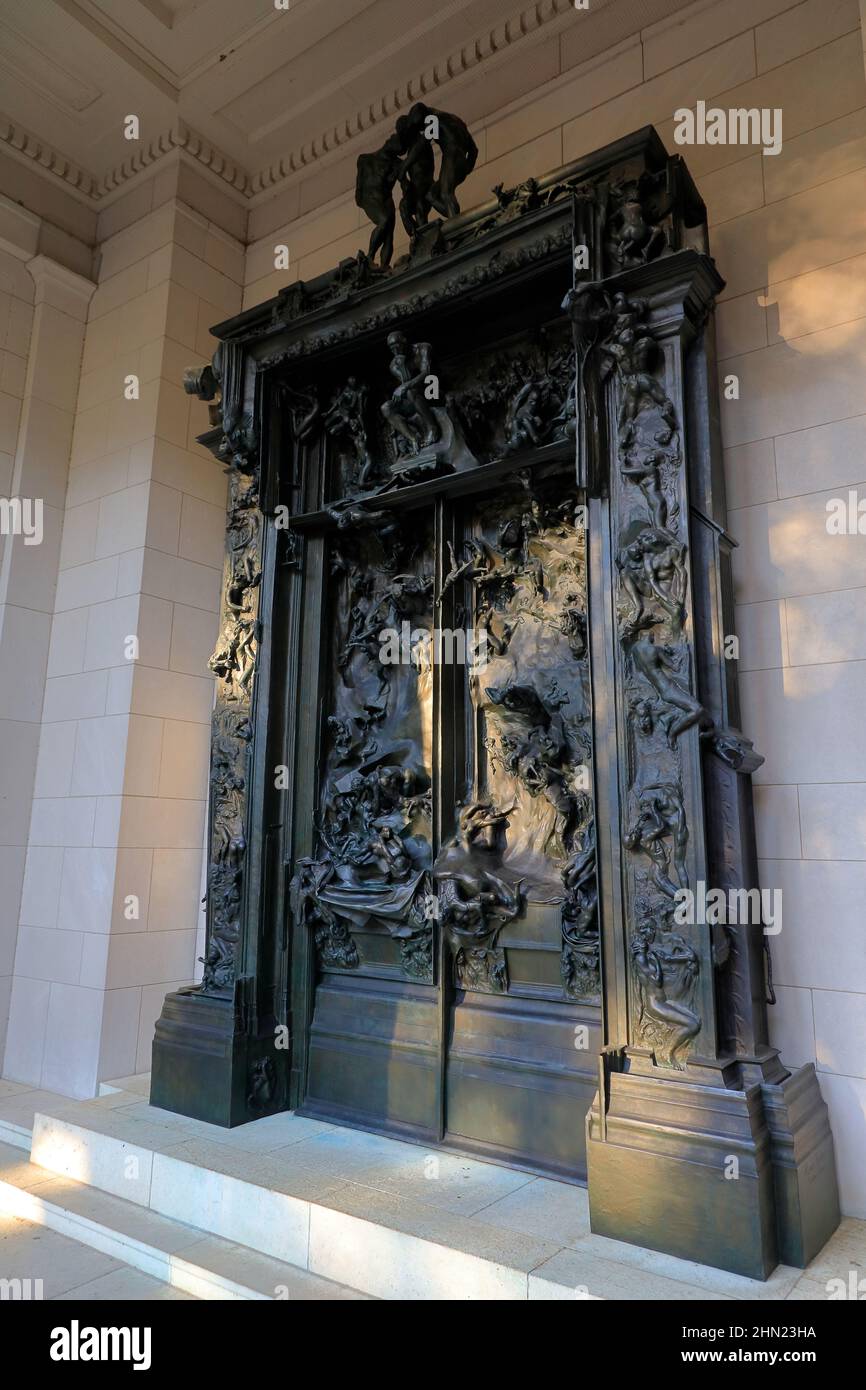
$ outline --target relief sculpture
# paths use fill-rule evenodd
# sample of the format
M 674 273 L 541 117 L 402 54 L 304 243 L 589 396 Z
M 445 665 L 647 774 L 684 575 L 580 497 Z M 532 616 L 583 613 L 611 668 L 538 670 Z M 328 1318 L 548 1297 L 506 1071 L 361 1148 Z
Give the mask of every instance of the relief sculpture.
M 673 200 L 665 191 L 665 172 L 652 173 L 645 171 L 638 178 L 619 181 L 610 188 L 608 195 L 607 250 L 613 266 L 623 269 L 632 265 L 644 264 L 659 257 L 669 245 L 664 223 L 671 211 Z
M 689 553 L 681 499 L 684 495 L 681 424 L 666 385 L 666 355 L 650 324 L 649 302 L 586 280 L 565 297 L 564 306 L 571 320 L 580 382 L 589 395 L 587 410 L 593 420 L 601 417 L 593 401 L 606 389 L 612 390 L 612 459 L 616 472 L 612 508 L 620 671 L 627 739 L 622 835 L 628 873 L 632 976 L 637 1021 L 635 1041 L 652 1048 L 660 1065 L 680 1067 L 702 1025 L 691 1000 L 701 965 L 699 953 L 666 925 L 678 889 L 688 887 L 689 824 L 684 794 L 683 736 L 694 728 L 713 754 L 738 770 L 751 771 L 762 761 L 738 730 L 717 726 L 696 693 L 689 621 Z M 608 253 L 624 267 L 662 255 L 667 249 L 660 178 L 622 187 L 611 196 Z M 637 903 L 653 905 L 642 918 Z
M 754 824 L 746 775 L 760 759 L 736 728 L 736 676 L 720 650 L 731 616 L 730 550 L 717 479 L 710 312 L 722 282 L 707 252 L 705 211 L 683 162 L 648 129 L 512 188 L 477 187 L 477 148 L 463 120 L 416 101 L 357 163 L 356 202 L 371 220 L 365 250 L 247 310 L 227 326 L 212 367 L 192 370 L 186 387 L 210 405 L 210 428 L 200 439 L 228 468 L 230 502 L 215 674 L 207 880 L 208 926 L 201 997 L 169 995 L 154 1040 L 154 1102 L 229 1127 L 284 1109 L 589 1183 L 592 1229 L 765 1278 L 777 1238 L 802 1247 L 785 1193 L 807 1194 L 785 1158 L 816 1125 L 814 1075 L 788 1076 L 767 1036 L 761 941 L 734 922 L 679 921 L 680 894 L 692 891 L 701 914 L 704 878 L 744 887 L 755 878 Z M 750 1164 L 748 1185 L 703 1183 L 707 1217 L 697 1231 L 678 1196 L 693 1180 L 695 1145 L 726 1159 L 731 1134 Z M 650 1154 L 657 1169 L 642 1202 L 610 1200 L 641 1188 Z M 658 1151 L 671 1103 L 683 1112 Z M 470 176 L 473 206 L 461 213 L 457 196 Z M 395 257 L 398 215 L 410 247 Z M 729 1134 L 716 1134 L 721 1097 Z
M 258 644 L 258 597 L 261 579 L 260 556 L 260 518 L 256 475 L 234 469 L 231 474 L 223 602 L 223 626 L 209 665 L 217 677 L 217 695 L 212 724 L 210 847 L 207 887 L 209 909 L 206 954 L 204 958 L 201 990 L 206 993 L 224 993 L 232 990 L 236 976 L 247 840 L 248 751 L 251 740 L 250 710 Z
M 677 782 L 657 780 L 640 786 L 636 789 L 634 814 L 625 832 L 624 841 L 626 848 L 649 859 L 652 865 L 650 877 L 655 887 L 671 899 L 675 898 L 678 888 L 689 888 L 689 878 L 686 865 L 686 853 L 688 842 L 688 830 L 683 802 L 682 787 Z
M 389 372 L 397 384 L 390 398 L 381 405 L 381 412 L 391 437 L 394 476 L 405 481 L 415 481 L 442 468 L 446 471 L 459 471 L 476 466 L 477 460 L 466 445 L 459 426 L 448 406 L 433 403 L 438 399 L 438 379 L 433 372 L 431 344 L 425 343 L 410 344 L 403 333 L 395 332 L 389 335 L 387 343 L 391 356 Z
M 600 382 L 613 381 L 615 396 L 615 458 L 619 476 L 615 506 L 618 633 L 628 738 L 622 843 L 627 855 L 631 977 L 634 1002 L 633 1042 L 651 1050 L 658 1065 L 680 1069 L 702 1024 L 693 1002 L 701 964 L 697 949 L 670 924 L 677 892 L 689 888 L 689 823 L 683 788 L 682 736 L 693 727 L 707 733 L 714 723 L 693 691 L 692 656 L 687 627 L 689 588 L 688 554 L 680 502 L 682 446 L 678 414 L 666 389 L 664 356 L 648 324 L 648 302 L 619 293 L 591 296 L 604 334 L 597 343 Z M 624 264 L 658 255 L 665 240 L 659 226 L 648 221 L 637 187 L 629 191 L 612 225 L 613 254 Z
M 432 979 L 429 722 L 431 715 L 431 674 L 428 640 L 432 617 L 432 584 L 425 556 L 429 544 L 394 520 L 391 534 L 363 512 L 353 510 L 351 522 L 341 524 L 348 511 L 337 511 L 339 540 L 332 549 L 333 622 L 331 652 L 331 707 L 326 719 L 327 749 L 317 819 L 318 854 L 298 862 L 292 886 L 294 912 L 312 931 L 321 968 L 353 971 L 363 965 L 366 951 L 381 959 L 383 935 L 393 940 L 400 969 L 412 978 Z M 409 566 L 403 573 L 393 573 L 398 557 Z
M 561 482 L 544 486 L 524 471 L 498 499 L 490 499 L 446 573 L 438 601 L 450 590 L 471 619 L 477 641 L 475 659 L 467 677 L 478 740 L 477 788 L 459 816 L 456 834 L 439 855 L 434 868 L 442 930 L 451 944 L 458 987 L 495 993 L 517 986 L 510 978 L 502 933 L 515 942 L 558 912 L 561 989 L 568 998 L 596 999 L 600 988 L 595 845 L 591 777 L 592 740 L 586 641 L 586 549 L 581 517 Z
M 496 943 L 502 927 L 519 915 L 524 905 L 520 881 L 508 882 L 502 863 L 503 840 L 512 808 L 499 810 L 489 802 L 474 801 L 459 810 L 458 833 L 437 860 L 436 871 L 439 922 L 451 945 L 457 983 L 461 988 L 491 992 L 504 992 L 508 986 L 505 955 Z
M 677 1069 L 682 1069 L 682 1057 L 687 1047 L 700 1030 L 701 1020 L 694 1008 L 694 996 L 700 961 L 694 949 L 672 926 L 669 907 L 649 904 L 639 900 L 636 904 L 638 923 L 631 945 L 633 969 L 637 984 L 639 1003 L 637 1026 L 637 1041 L 656 1050 L 656 1060 Z
M 304 445 L 325 434 L 336 466 L 331 505 L 344 515 L 343 526 L 352 525 L 351 501 L 373 499 L 401 487 L 436 476 L 475 469 L 481 463 L 547 447 L 555 451 L 574 438 L 576 425 L 574 355 L 572 345 L 562 331 L 510 352 L 490 351 L 449 367 L 447 379 L 440 377 L 434 345 L 425 341 L 410 341 L 403 332 L 393 331 L 365 374 L 353 373 L 338 381 L 320 398 L 321 388 L 312 384 L 283 387 L 296 441 Z M 460 383 L 450 390 L 449 379 Z
M 464 375 L 464 385 L 450 397 L 476 455 L 483 459 L 502 457 L 573 438 L 575 429 L 575 385 L 574 356 L 571 344 L 561 336 L 549 335 L 540 341 L 512 352 L 500 352 L 475 361 Z

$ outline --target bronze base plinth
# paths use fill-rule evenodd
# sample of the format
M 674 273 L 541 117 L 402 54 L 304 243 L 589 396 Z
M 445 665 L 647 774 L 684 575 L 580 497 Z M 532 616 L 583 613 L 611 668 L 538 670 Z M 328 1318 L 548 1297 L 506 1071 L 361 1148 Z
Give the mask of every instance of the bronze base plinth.
M 763 1106 L 771 1141 L 771 1158 L 774 1175 L 779 1259 L 782 1264 L 804 1268 L 822 1248 L 840 1223 L 840 1212 L 833 1139 L 826 1105 L 821 1094 L 814 1065 L 808 1064 L 787 1077 L 780 1085 L 762 1085 Z
M 602 1113 L 597 1092 L 587 1118 L 588 1179 L 591 1229 L 595 1233 L 757 1279 L 766 1279 L 779 1262 L 803 1268 L 824 1244 L 839 1222 L 832 1138 L 813 1067 L 806 1067 L 777 1084 L 753 1084 L 740 1091 L 724 1084 L 722 1071 L 707 1069 L 705 1082 L 699 1065 L 678 1073 L 640 1059 L 626 1059 L 625 1070 L 608 1073 L 606 1107 Z
M 285 1083 L 279 1072 L 279 1054 L 274 1051 L 273 1036 L 258 1043 L 239 1028 L 233 1000 L 205 995 L 191 990 L 168 994 L 156 1026 L 153 1046 L 150 1103 L 154 1106 L 224 1127 L 235 1127 L 285 1108 Z

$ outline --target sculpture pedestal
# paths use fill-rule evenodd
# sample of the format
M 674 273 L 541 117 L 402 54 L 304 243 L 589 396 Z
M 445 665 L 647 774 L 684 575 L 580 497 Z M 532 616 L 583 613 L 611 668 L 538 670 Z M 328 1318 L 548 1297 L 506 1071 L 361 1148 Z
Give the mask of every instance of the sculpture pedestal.
M 591 1231 L 752 1278 L 765 1280 L 779 1262 L 803 1268 L 826 1242 L 839 1223 L 832 1140 L 813 1067 L 804 1068 L 779 1084 L 754 1084 L 742 1090 L 726 1088 L 722 1072 L 690 1065 L 681 1073 L 656 1067 L 645 1054 L 626 1055 L 626 1070 L 608 1072 L 606 1110 L 602 1113 L 597 1092 L 587 1118 L 587 1155 Z
M 446 408 L 434 405 L 431 410 L 439 426 L 439 438 L 432 444 L 423 446 L 414 454 L 398 458 L 392 469 L 393 477 L 404 482 L 422 481 L 441 472 L 464 472 L 478 467 L 478 460 L 469 448 L 462 431 Z
M 274 1066 L 273 1036 L 263 1042 L 251 1037 L 239 1026 L 233 999 L 209 996 L 189 989 L 167 995 L 157 1024 L 153 1046 L 150 1103 L 154 1106 L 224 1127 L 233 1127 L 285 1108 Z
M 771 1158 L 774 1175 L 779 1261 L 802 1269 L 815 1257 L 839 1224 L 840 1214 L 833 1141 L 826 1104 L 821 1095 L 814 1065 L 808 1064 L 789 1076 L 780 1084 L 762 1086 L 762 1099 L 771 1141 Z

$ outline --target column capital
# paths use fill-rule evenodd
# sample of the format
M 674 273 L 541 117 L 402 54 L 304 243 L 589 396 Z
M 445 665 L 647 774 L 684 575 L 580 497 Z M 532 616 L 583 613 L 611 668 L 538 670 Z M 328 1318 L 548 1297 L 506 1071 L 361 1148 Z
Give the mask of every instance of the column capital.
M 26 262 L 33 256 L 37 248 L 41 224 L 40 218 L 6 196 L 0 195 L 0 249 Z
M 67 268 L 47 256 L 40 254 L 29 259 L 26 264 L 35 284 L 35 306 L 46 303 L 82 322 L 86 321 L 89 302 L 96 287 L 95 282 Z

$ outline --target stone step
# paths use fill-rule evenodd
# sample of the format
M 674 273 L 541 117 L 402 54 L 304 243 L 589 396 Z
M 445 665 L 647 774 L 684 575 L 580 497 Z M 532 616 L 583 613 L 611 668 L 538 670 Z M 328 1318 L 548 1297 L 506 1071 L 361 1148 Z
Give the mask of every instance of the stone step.
M 341 1179 L 339 1154 L 317 1171 L 223 1143 L 186 1136 L 182 1130 L 160 1136 L 150 1121 L 130 1121 L 122 1110 L 89 1116 L 87 1128 L 65 1116 L 35 1115 L 31 1156 L 34 1164 L 89 1185 L 160 1218 L 184 1222 L 235 1245 L 377 1297 L 397 1299 L 526 1299 L 530 1271 L 558 1251 L 557 1244 L 479 1226 L 473 1230 L 459 1218 Z M 362 1153 L 373 1162 L 374 1137 L 352 1132 Z M 422 1163 L 424 1151 L 406 1145 L 413 1162 Z M 258 1121 L 259 1137 L 263 1143 L 268 1121 Z
M 42 1108 L 50 1108 L 53 1113 L 60 1113 L 65 1105 L 76 1103 L 49 1091 L 6 1079 L 0 1079 L 0 1142 L 29 1152 L 35 1112 Z
M 150 1107 L 137 1096 L 110 1096 L 34 1116 L 32 1162 L 62 1177 L 87 1184 L 151 1216 L 186 1225 L 229 1244 L 376 1298 L 408 1300 L 534 1300 L 787 1298 L 801 1272 L 781 1268 L 764 1284 L 594 1236 L 589 1231 L 585 1190 L 499 1166 L 289 1114 L 274 1115 L 234 1130 L 222 1130 Z
M 53 1230 L 196 1298 L 208 1300 L 280 1300 L 295 1301 L 365 1299 L 366 1295 L 180 1222 L 161 1216 L 151 1210 L 70 1178 L 53 1176 L 51 1170 L 31 1163 L 19 1148 L 0 1143 L 0 1211 Z
M 17 1124 L 7 1120 L 0 1120 L 0 1145 L 17 1148 L 29 1152 L 31 1144 L 31 1131 L 23 1125 Z

